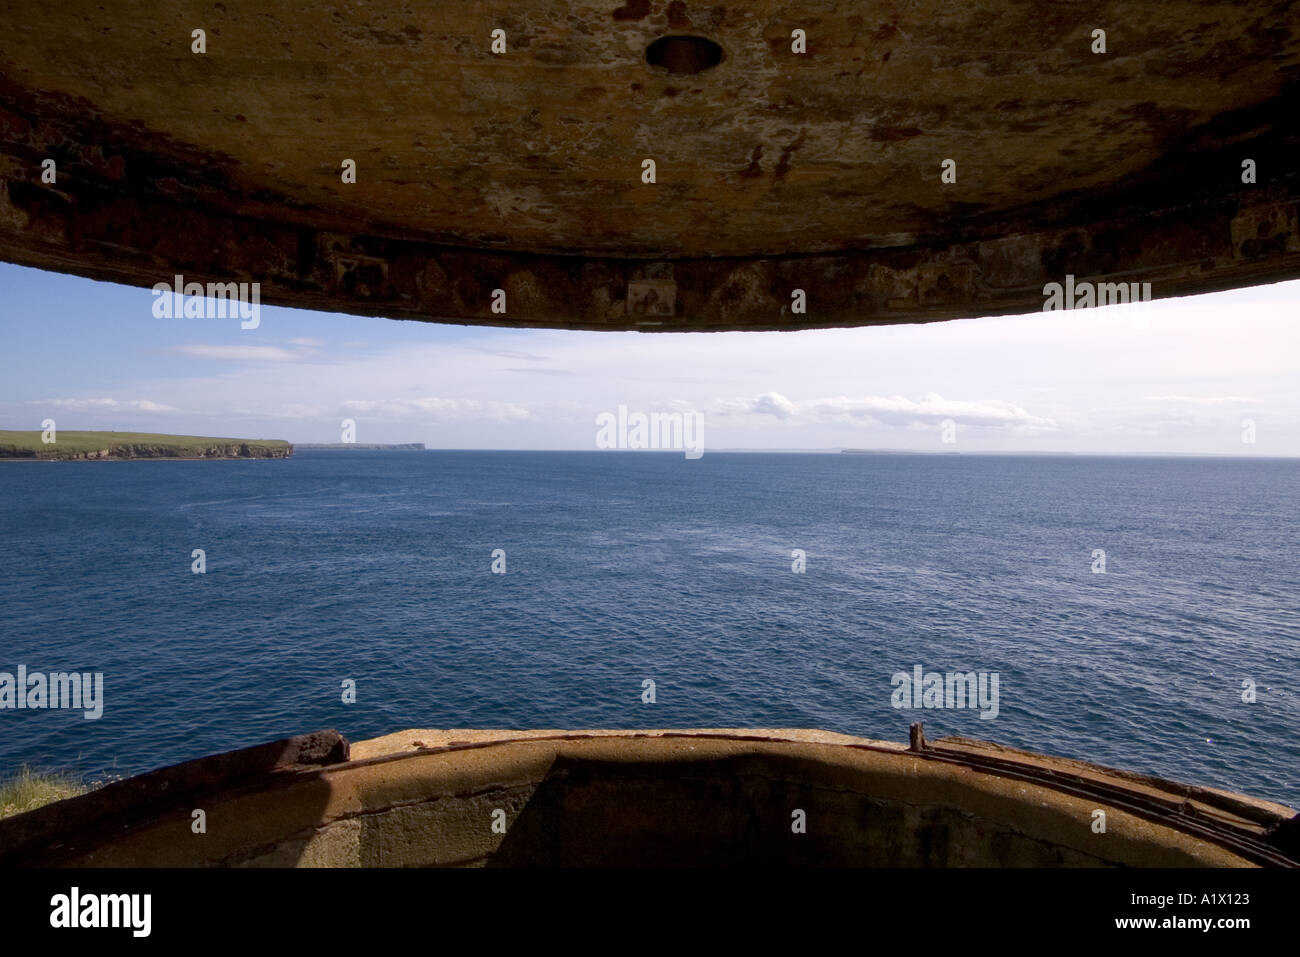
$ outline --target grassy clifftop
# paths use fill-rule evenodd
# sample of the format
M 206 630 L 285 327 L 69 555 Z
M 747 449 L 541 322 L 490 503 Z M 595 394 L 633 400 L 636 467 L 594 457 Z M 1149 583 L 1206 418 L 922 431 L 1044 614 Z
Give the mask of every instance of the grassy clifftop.
M 42 431 L 0 431 L 0 458 L 59 460 L 167 458 L 202 459 L 225 458 L 286 458 L 292 455 L 294 446 L 283 440 L 254 440 L 230 438 L 105 431 L 57 431 L 55 443 L 42 443 Z

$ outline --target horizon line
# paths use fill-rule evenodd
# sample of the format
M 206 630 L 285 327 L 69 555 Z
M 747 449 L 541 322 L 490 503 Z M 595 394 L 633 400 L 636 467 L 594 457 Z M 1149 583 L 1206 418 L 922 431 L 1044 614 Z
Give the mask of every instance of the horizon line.
M 788 448 L 734 448 L 703 449 L 704 454 L 863 454 L 892 455 L 987 455 L 1029 457 L 1076 457 L 1153 458 L 1175 457 L 1180 458 L 1277 459 L 1300 459 L 1300 453 L 1254 454 L 1240 454 L 1209 452 L 1158 452 L 1079 451 L 981 450 L 928 450 L 889 448 L 873 449 L 846 447 Z M 424 442 L 385 442 L 381 443 L 355 443 L 360 451 L 496 452 L 609 453 L 667 454 L 680 455 L 683 449 L 513 448 L 428 447 Z M 345 443 L 282 440 L 294 445 L 331 446 L 314 451 L 348 450 Z M 376 445 L 394 446 L 409 445 L 426 445 L 425 449 L 375 449 Z

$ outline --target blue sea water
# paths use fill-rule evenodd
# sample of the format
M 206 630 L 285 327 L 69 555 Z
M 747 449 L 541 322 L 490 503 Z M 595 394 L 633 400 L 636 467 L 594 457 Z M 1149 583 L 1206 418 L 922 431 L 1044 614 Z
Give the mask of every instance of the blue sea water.
M 0 671 L 103 671 L 104 717 L 87 722 L 78 711 L 0 710 L 0 777 L 24 763 L 96 776 L 128 774 L 292 734 L 333 727 L 355 740 L 405 728 L 812 727 L 905 741 L 910 721 L 924 720 L 928 738 L 957 733 L 1300 804 L 1300 538 L 1295 521 L 1300 462 L 1277 460 L 875 455 L 621 453 L 302 451 L 288 461 L 0 463 Z M 891 676 L 920 665 L 926 670 L 998 673 L 1000 712 L 893 708 Z M 192 549 L 206 550 L 207 574 L 191 573 Z M 493 549 L 506 550 L 506 575 L 491 573 Z M 356 680 L 357 703 L 341 702 L 342 680 Z M 806 572 L 792 572 L 792 549 L 806 551 Z M 1093 549 L 1105 549 L 1106 574 L 1093 573 Z M 1242 702 L 1243 680 L 1257 683 L 1257 702 Z M 656 682 L 656 702 L 642 703 L 644 679 Z

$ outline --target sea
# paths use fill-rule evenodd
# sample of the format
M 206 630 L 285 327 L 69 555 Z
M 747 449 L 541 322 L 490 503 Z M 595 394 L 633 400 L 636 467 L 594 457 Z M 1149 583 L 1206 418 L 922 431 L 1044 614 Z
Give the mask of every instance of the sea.
M 26 766 L 108 780 L 239 747 L 332 727 L 354 741 L 408 728 L 814 728 L 903 742 L 917 720 L 929 739 L 958 734 L 1300 805 L 1300 531 L 1300 463 L 1294 460 L 1067 456 L 731 453 L 404 451 L 300 451 L 289 460 L 0 462 L 0 671 L 102 673 L 102 716 L 71 709 L 0 709 L 0 778 Z M 910 688 L 915 676 L 975 673 L 986 683 L 983 704 Z

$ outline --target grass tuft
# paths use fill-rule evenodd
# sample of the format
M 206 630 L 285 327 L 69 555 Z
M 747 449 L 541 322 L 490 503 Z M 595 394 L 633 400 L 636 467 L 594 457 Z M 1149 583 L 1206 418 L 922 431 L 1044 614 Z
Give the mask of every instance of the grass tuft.
M 85 793 L 89 788 L 73 775 L 61 773 L 38 773 L 24 764 L 13 777 L 0 782 L 0 819 L 17 815 L 49 804 Z

